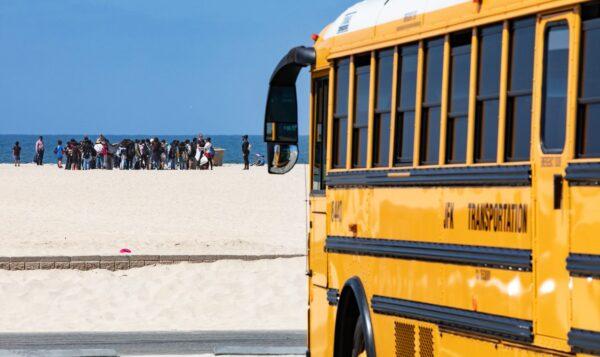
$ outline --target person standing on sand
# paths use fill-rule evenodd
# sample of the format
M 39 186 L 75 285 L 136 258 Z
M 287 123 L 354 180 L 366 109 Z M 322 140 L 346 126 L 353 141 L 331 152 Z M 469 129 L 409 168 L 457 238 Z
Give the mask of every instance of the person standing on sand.
M 210 137 L 208 137 L 205 144 L 204 149 L 204 155 L 208 160 L 208 166 L 212 171 L 213 169 L 213 165 L 214 149 Z
M 244 135 L 242 138 L 242 145 L 241 145 L 244 163 L 244 167 L 243 170 L 249 170 L 249 160 L 250 148 L 250 144 L 248 140 L 248 135 Z
M 177 140 L 173 140 L 168 146 L 167 151 L 169 169 L 171 170 L 175 170 L 176 168 L 176 158 L 177 144 L 178 146 Z
M 186 144 L 184 140 L 179 143 L 178 153 L 179 151 L 179 156 L 180 170 L 187 170 L 187 161 L 188 161 Z
M 192 170 L 196 170 L 196 160 L 197 142 L 197 138 L 193 138 L 188 147 L 188 168 Z
M 81 149 L 82 157 L 83 160 L 82 165 L 82 169 L 85 170 L 90 170 L 91 168 L 92 155 L 93 151 L 94 151 L 92 142 L 91 142 L 87 136 L 84 136 L 84 138 L 80 145 Z
M 37 165 L 40 166 L 43 164 L 44 150 L 44 145 L 43 138 L 44 137 L 40 136 L 39 137 L 35 144 L 35 154 L 36 152 L 35 160 Z
M 97 151 L 95 150 L 95 146 L 91 140 L 88 141 L 90 141 L 91 151 L 91 159 L 89 165 L 89 169 L 92 170 L 96 169 L 97 157 Z
M 81 152 L 80 147 L 77 141 L 73 138 L 70 142 L 71 162 L 70 161 L 71 166 L 71 170 L 79 170 L 81 166 Z
M 101 143 L 102 147 L 101 153 L 100 153 L 103 158 L 103 169 L 108 169 L 109 164 L 108 159 L 109 152 L 108 151 L 108 145 L 105 140 L 104 142 Z
M 57 166 L 60 170 L 62 167 L 62 163 L 64 151 L 64 149 L 62 145 L 62 140 L 58 140 L 56 148 L 54 150 L 54 154 L 56 155 L 57 161 Z
M 64 152 L 66 156 L 66 159 L 65 170 L 71 170 L 72 166 L 72 161 L 73 156 L 72 143 L 71 141 L 67 141 L 65 147 Z
M 140 144 L 139 139 L 135 139 L 134 143 L 133 144 L 133 152 L 134 150 L 132 165 L 132 169 L 136 170 L 140 169 L 141 164 L 141 157 Z
M 158 138 L 156 136 L 155 138 L 151 140 L 151 169 L 158 170 L 160 169 L 161 147 L 161 144 Z
M 14 160 L 14 166 L 19 168 L 21 159 L 20 158 L 21 152 L 21 148 L 19 142 L 20 141 L 16 141 L 12 149 L 13 156 Z
M 163 139 L 161 142 L 161 153 L 160 158 L 161 164 L 160 162 L 161 169 L 167 169 L 167 161 L 168 145 L 166 141 L 166 140 Z

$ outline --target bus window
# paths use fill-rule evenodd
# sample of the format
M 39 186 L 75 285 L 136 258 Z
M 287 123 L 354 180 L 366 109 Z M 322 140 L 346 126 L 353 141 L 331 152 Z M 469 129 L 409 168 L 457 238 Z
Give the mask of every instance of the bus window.
M 312 171 L 313 177 L 313 183 L 312 190 L 319 191 L 325 190 L 325 166 L 326 156 L 327 122 L 328 100 L 328 77 L 320 78 L 315 80 L 313 85 L 314 97 L 313 119 L 314 123 L 313 128 L 313 167 Z
M 424 71 L 425 75 L 424 88 L 424 101 L 422 105 L 420 157 L 421 164 L 430 165 L 434 165 L 438 164 L 439 150 L 441 107 L 441 92 L 443 65 L 444 39 L 436 39 L 427 42 L 425 47 L 425 66 Z
M 446 143 L 446 163 L 466 163 L 467 129 L 469 105 L 469 101 L 471 49 L 471 31 L 452 35 L 450 41 L 451 48 L 450 69 L 450 82 L 449 109 L 447 126 Z
M 377 52 L 377 80 L 376 103 L 373 134 L 372 162 L 374 167 L 383 167 L 388 166 L 389 157 L 391 104 L 394 49 Z
M 497 158 L 498 128 L 499 110 L 499 94 L 502 48 L 502 37 L 503 25 L 494 25 L 480 29 L 480 34 L 478 85 L 477 103 L 476 108 L 475 129 L 474 162 L 495 162 Z
M 569 30 L 567 21 L 558 21 L 549 24 L 546 30 L 546 39 L 544 51 L 544 61 L 542 89 L 542 115 L 541 126 L 542 148 L 545 153 L 559 153 L 563 150 L 565 139 L 568 72 L 569 52 Z
M 414 137 L 416 89 L 418 58 L 418 45 L 403 46 L 399 51 L 398 76 L 397 102 L 398 104 L 395 128 L 394 165 L 411 165 L 413 161 L 413 151 Z
M 352 141 L 352 168 L 365 168 L 366 164 L 369 114 L 369 101 L 370 79 L 370 55 L 356 57 L 355 62 L 355 74 L 354 113 Z
M 597 41 L 600 41 L 600 3 L 595 4 L 582 7 L 582 20 L 583 18 L 581 48 L 580 95 L 578 102 L 578 117 L 577 156 L 582 158 L 591 157 L 600 157 L 600 140 L 597 139 L 600 134 L 600 66 L 597 65 L 600 61 L 600 48 Z
M 337 64 L 335 79 L 336 81 L 335 93 L 336 91 L 335 102 L 335 111 L 333 123 L 332 141 L 332 168 L 346 168 L 347 134 L 348 111 L 349 75 L 349 59 L 342 59 Z
M 509 87 L 507 95 L 507 109 L 505 143 L 505 161 L 528 161 L 530 157 L 532 89 L 534 48 L 535 42 L 535 18 L 528 18 L 515 21 L 511 24 L 510 45 L 510 60 Z

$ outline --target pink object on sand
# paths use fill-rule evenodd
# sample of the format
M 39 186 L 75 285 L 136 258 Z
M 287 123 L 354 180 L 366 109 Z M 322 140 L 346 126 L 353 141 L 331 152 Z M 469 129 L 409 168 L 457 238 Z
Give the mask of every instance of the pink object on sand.
M 120 253 L 124 254 L 125 253 L 131 253 L 131 250 L 127 248 L 124 248 L 120 250 Z

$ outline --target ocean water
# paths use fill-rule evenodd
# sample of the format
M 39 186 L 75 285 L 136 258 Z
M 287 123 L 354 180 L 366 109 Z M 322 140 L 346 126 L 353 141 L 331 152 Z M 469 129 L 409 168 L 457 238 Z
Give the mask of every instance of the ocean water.
M 12 150 L 15 142 L 19 141 L 21 148 L 22 146 L 21 157 L 22 163 L 28 163 L 33 161 L 35 151 L 34 147 L 38 137 L 37 135 L 0 135 L 0 163 L 13 163 Z M 210 136 L 215 147 L 225 149 L 224 163 L 243 163 L 241 148 L 241 135 L 207 135 Z M 44 135 L 45 150 L 44 163 L 55 163 L 56 158 L 53 152 L 59 138 L 64 143 L 73 138 L 80 142 L 83 138 L 83 134 L 66 135 Z M 266 155 L 266 146 L 261 135 L 252 135 L 248 137 L 252 146 L 250 162 L 252 162 L 256 153 Z M 307 163 L 308 151 L 308 136 L 301 136 L 299 140 L 299 163 Z M 116 143 L 126 138 L 133 139 L 142 139 L 154 137 L 155 136 L 131 135 L 105 135 L 111 143 Z M 158 138 L 165 141 L 193 139 L 196 135 L 163 135 Z M 92 141 L 96 141 L 97 135 L 89 135 Z

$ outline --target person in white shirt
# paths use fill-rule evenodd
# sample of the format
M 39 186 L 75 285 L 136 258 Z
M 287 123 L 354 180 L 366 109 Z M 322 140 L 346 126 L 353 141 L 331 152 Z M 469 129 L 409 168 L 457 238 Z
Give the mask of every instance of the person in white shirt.
M 213 162 L 214 150 L 213 146 L 211 142 L 211 138 L 209 137 L 208 137 L 204 146 L 204 156 L 208 159 L 208 163 L 210 170 L 213 170 Z

